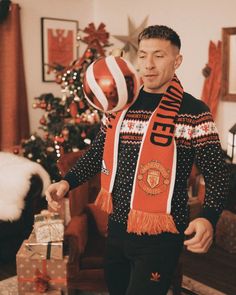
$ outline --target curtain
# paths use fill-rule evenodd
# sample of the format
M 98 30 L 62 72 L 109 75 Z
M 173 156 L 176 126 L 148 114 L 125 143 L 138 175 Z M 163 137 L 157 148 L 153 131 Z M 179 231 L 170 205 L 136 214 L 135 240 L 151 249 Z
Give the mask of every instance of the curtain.
M 220 41 L 216 44 L 211 41 L 210 40 L 209 46 L 208 55 L 208 62 L 206 66 L 203 70 L 203 74 L 205 77 L 205 79 L 201 96 L 203 101 L 208 105 L 214 118 L 215 118 L 217 111 L 218 104 L 220 95 L 221 85 L 222 68 L 221 63 L 222 54 L 220 53 L 222 52 L 221 41 Z
M 203 101 L 207 104 L 211 111 L 213 118 L 215 118 L 219 101 L 221 88 L 222 62 L 221 57 L 222 59 L 222 45 L 220 40 L 216 45 L 214 42 L 210 41 L 209 45 L 208 54 L 208 62 L 203 70 L 203 74 L 205 78 L 201 97 Z M 195 164 L 192 169 L 189 181 L 189 185 L 194 188 L 195 195 L 197 195 L 200 202 L 203 203 L 205 195 L 205 188 L 203 180 L 200 176 L 200 173 Z
M 207 104 L 211 111 L 213 118 L 215 118 L 217 111 L 218 104 L 220 96 L 221 84 L 221 77 L 222 71 L 221 60 L 222 56 L 221 54 L 222 50 L 221 45 L 221 40 L 216 44 L 210 40 L 208 51 L 208 62 L 203 70 L 203 74 L 205 78 L 201 97 L 203 101 Z M 200 178 L 200 173 L 195 164 L 191 172 L 189 180 L 189 185 L 193 191 L 193 195 L 197 195 L 202 204 L 204 201 L 205 192 L 204 185 Z
M 27 103 L 26 86 L 25 81 L 21 35 L 20 20 L 20 8 L 18 4 L 11 4 L 9 13 L 6 19 L 0 23 L 0 150 L 7 150 L 20 143 L 21 139 L 29 137 L 29 121 Z

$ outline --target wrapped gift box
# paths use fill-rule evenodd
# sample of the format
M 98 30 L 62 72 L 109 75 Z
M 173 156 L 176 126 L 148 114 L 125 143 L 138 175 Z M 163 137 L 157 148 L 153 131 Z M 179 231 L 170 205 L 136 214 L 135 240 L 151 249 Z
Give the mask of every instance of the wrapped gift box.
M 68 256 L 64 256 L 63 260 L 49 259 L 51 260 L 41 259 L 36 259 L 32 260 L 30 257 L 31 253 L 26 249 L 25 245 L 26 241 L 24 241 L 19 250 L 16 256 L 16 260 L 18 283 L 18 294 L 21 295 L 26 294 L 26 292 L 37 292 L 36 285 L 37 273 L 41 272 L 40 273 L 44 275 L 50 277 L 48 282 L 49 286 L 46 294 L 50 291 L 61 291 L 66 292 L 67 286 L 67 270 Z
M 44 209 L 41 213 L 34 216 L 34 228 L 36 236 L 36 241 L 40 243 L 43 242 L 47 242 L 62 241 L 64 236 L 64 222 L 60 217 L 59 213 L 50 212 Z
M 221 215 L 216 227 L 216 244 L 221 247 L 227 251 L 231 253 L 236 253 L 236 214 L 227 210 L 224 210 Z
M 28 255 L 30 259 L 63 259 L 63 243 L 62 241 L 56 242 L 47 242 L 49 243 L 44 242 L 38 243 L 36 240 L 35 232 L 33 231 L 30 236 L 29 238 L 25 243 L 26 250 L 30 252 Z

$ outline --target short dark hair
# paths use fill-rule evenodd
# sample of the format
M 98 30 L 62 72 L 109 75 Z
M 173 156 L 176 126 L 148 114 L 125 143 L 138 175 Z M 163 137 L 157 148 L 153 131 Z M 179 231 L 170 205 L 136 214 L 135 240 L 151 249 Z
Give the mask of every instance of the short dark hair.
M 162 25 L 153 25 L 155 26 L 150 26 L 146 28 L 139 34 L 138 39 L 138 44 L 139 44 L 141 40 L 146 39 L 154 38 L 168 40 L 172 43 L 170 44 L 177 46 L 180 50 L 181 46 L 181 41 L 179 35 L 172 29 L 166 26 Z

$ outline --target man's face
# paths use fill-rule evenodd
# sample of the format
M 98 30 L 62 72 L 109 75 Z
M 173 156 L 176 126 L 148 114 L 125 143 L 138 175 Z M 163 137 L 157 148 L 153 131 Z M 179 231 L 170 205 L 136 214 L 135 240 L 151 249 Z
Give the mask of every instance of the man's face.
M 179 53 L 179 49 L 175 46 L 168 40 L 153 38 L 149 39 L 145 39 L 141 40 L 139 44 L 138 55 L 138 66 L 144 85 L 144 90 L 148 92 L 155 93 L 163 93 L 167 88 L 174 75 L 176 69 L 178 68 L 182 61 L 182 57 Z

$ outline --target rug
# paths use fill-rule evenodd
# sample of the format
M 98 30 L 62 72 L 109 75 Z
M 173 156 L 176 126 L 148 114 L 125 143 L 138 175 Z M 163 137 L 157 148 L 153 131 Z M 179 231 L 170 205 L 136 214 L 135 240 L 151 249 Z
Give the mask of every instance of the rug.
M 183 288 L 192 292 L 193 292 L 192 295 L 228 295 L 215 289 L 209 287 L 201 283 L 186 276 L 183 276 Z M 18 294 L 17 289 L 17 277 L 15 276 L 10 278 L 0 281 L 0 295 L 16 295 Z M 80 295 L 110 295 L 107 293 L 97 293 L 85 292 L 81 292 Z M 171 289 L 167 295 L 172 295 Z M 183 295 L 188 294 L 183 291 Z

